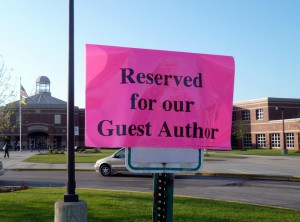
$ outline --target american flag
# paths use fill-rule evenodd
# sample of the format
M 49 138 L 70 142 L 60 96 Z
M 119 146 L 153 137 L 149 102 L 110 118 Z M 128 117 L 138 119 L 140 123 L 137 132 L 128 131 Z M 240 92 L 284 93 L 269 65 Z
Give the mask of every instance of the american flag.
M 27 92 L 25 90 L 21 84 L 20 94 L 22 98 L 27 98 L 28 96 Z

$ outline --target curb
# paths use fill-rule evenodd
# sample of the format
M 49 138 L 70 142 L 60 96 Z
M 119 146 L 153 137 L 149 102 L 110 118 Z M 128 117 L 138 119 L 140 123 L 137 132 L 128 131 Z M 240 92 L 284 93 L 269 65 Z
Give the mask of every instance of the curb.
M 47 168 L 49 169 L 45 169 L 37 168 L 38 169 L 32 168 L 16 168 L 12 169 L 6 169 L 7 172 L 7 170 L 18 171 L 67 171 L 67 169 L 65 168 L 61 168 L 51 169 Z M 75 169 L 75 171 L 80 171 L 84 172 L 87 171 L 85 172 L 92 171 L 96 171 L 92 169 Z
M 216 177 L 235 178 L 254 179 L 268 180 L 285 181 L 289 181 L 298 182 L 300 181 L 300 177 L 291 176 L 287 175 L 287 176 L 271 175 L 267 175 L 247 174 L 243 174 L 225 173 L 221 173 L 203 172 L 199 172 L 201 173 L 189 174 L 185 174 L 188 175 L 201 176 Z M 30 168 L 13 168 L 15 169 L 10 169 L 8 170 L 19 171 L 67 171 L 67 169 L 66 168 L 46 169 L 36 168 L 38 169 Z M 75 169 L 75 171 L 82 172 L 92 172 L 96 170 L 92 169 Z
M 300 177 L 291 176 L 287 175 L 288 176 L 270 175 L 266 175 L 246 174 L 242 174 L 224 173 L 216 173 L 204 172 L 200 172 L 202 173 L 197 173 L 194 175 L 205 176 L 217 177 L 236 178 L 255 179 L 269 180 L 286 181 L 291 181 L 298 182 L 300 181 Z

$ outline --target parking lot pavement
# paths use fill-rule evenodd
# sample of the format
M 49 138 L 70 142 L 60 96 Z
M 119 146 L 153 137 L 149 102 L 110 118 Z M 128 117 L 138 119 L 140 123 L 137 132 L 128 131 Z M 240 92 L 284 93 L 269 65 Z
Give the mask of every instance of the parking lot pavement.
M 231 174 L 244 175 L 250 175 L 265 176 L 263 175 L 295 178 L 295 180 L 300 179 L 300 171 L 299 173 L 300 165 L 300 157 L 275 156 L 263 156 L 247 155 L 243 155 L 242 158 L 228 158 L 218 159 L 210 161 L 206 161 L 202 170 L 204 172 Z

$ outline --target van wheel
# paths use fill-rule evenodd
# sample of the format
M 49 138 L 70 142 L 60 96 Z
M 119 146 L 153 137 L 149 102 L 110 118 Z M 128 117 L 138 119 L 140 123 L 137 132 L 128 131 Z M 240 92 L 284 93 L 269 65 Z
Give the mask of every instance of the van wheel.
M 108 164 L 104 164 L 100 166 L 100 170 L 99 170 L 102 176 L 110 176 L 111 174 L 111 168 Z

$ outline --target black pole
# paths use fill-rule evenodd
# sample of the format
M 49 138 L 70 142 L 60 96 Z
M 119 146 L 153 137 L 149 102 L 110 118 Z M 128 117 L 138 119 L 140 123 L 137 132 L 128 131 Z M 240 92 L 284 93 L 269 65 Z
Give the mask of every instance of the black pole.
M 282 154 L 285 155 L 288 153 L 286 145 L 285 129 L 284 122 L 284 110 L 285 109 L 281 108 L 282 114 L 282 121 L 283 127 L 282 125 L 283 131 L 283 144 L 284 142 L 283 147 Z
M 68 96 L 67 119 L 67 141 L 68 163 L 67 169 L 68 175 L 67 190 L 67 194 L 64 195 L 64 202 L 78 202 L 78 196 L 75 192 L 76 185 L 75 178 L 75 164 L 74 141 L 74 0 L 69 0 L 69 62 L 68 69 L 69 67 L 68 80 Z

